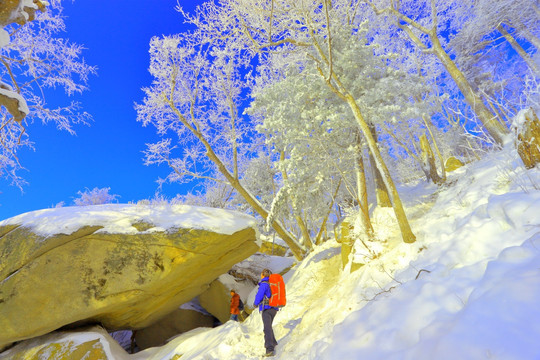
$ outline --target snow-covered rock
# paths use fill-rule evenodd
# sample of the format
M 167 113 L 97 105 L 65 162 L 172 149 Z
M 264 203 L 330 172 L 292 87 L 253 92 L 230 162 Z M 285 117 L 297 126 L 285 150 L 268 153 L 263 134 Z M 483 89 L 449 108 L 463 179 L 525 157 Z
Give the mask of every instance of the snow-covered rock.
M 118 345 L 114 339 L 112 339 L 106 331 L 100 327 L 92 327 L 83 332 L 76 332 L 68 331 L 56 332 L 27 341 L 21 343 L 0 355 L 0 359 L 4 360 L 15 359 L 53 359 L 57 360 L 80 359 L 119 360 L 125 360 L 129 359 L 128 353 Z
M 256 252 L 258 247 L 254 218 L 235 212 L 198 207 L 178 206 L 157 207 L 134 205 L 105 205 L 76 208 L 49 209 L 22 215 L 0 222 L 0 329 L 0 348 L 10 343 L 44 334 L 67 324 L 101 322 L 108 330 L 148 326 L 206 290 L 211 282 L 239 262 Z

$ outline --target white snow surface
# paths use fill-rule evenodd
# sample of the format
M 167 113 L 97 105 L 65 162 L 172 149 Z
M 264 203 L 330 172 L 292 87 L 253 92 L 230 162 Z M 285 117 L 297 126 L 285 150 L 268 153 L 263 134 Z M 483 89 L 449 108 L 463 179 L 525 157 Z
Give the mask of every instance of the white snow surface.
M 387 224 L 393 224 L 392 212 L 376 211 L 375 231 L 385 239 L 377 249 L 378 256 L 353 273 L 347 268 L 341 269 L 339 243 L 327 241 L 285 275 L 288 303 L 275 317 L 274 329 L 278 343 L 275 359 L 314 360 L 384 359 L 445 360 L 491 359 L 508 360 L 540 359 L 540 168 L 526 170 L 514 151 L 506 149 L 449 174 L 448 184 L 439 189 L 432 185 L 418 184 L 400 188 L 417 242 L 408 245 L 401 241 L 397 228 L 389 229 Z M 163 347 L 149 349 L 133 355 L 118 353 L 116 359 L 139 359 L 169 360 L 178 354 L 182 359 L 225 360 L 260 360 L 264 352 L 261 316 L 255 311 L 244 323 L 229 322 L 215 329 L 197 329 L 175 338 Z
M 40 210 L 26 213 L 1 221 L 0 226 L 13 225 L 20 225 L 30 228 L 38 234 L 45 236 L 61 233 L 70 234 L 84 226 L 103 226 L 98 232 L 133 234 L 140 232 L 132 225 L 139 222 L 146 222 L 156 226 L 145 231 L 154 232 L 177 228 L 189 228 L 207 230 L 229 235 L 248 227 L 256 228 L 256 221 L 253 217 L 235 211 L 195 206 L 179 205 L 106 204 L 57 208 Z
M 8 32 L 3 28 L 0 28 L 0 48 L 4 47 L 8 45 L 10 41 L 10 37 Z

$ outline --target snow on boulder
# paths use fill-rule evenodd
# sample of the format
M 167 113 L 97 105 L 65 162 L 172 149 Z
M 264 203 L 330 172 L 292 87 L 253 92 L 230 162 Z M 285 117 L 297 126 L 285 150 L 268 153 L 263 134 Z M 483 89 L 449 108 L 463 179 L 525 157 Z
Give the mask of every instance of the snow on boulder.
M 60 332 L 56 332 L 33 339 L 22 342 L 5 352 L 0 354 L 0 360 L 17 359 L 53 359 L 57 360 L 80 359 L 123 360 L 129 360 L 129 354 L 117 344 L 115 340 L 111 338 L 107 332 L 98 326 L 87 329 L 83 332 L 66 331 Z
M 0 222 L 0 348 L 13 342 L 41 335 L 69 324 L 102 323 L 108 330 L 141 328 L 148 326 L 206 290 L 211 282 L 234 265 L 256 252 L 260 246 L 255 229 L 255 218 L 236 212 L 216 209 L 178 205 L 161 206 L 116 204 L 41 210 L 28 213 Z

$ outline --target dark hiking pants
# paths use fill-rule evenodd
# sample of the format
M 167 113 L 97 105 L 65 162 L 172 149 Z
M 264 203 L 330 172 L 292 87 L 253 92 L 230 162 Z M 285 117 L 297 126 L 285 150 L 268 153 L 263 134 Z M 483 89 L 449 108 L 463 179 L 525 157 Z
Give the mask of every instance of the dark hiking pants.
M 272 326 L 273 320 L 278 310 L 275 308 L 272 308 L 262 311 L 262 317 L 264 328 L 263 327 L 264 332 L 265 344 L 266 351 L 269 352 L 273 351 L 275 346 L 278 344 L 275 338 Z

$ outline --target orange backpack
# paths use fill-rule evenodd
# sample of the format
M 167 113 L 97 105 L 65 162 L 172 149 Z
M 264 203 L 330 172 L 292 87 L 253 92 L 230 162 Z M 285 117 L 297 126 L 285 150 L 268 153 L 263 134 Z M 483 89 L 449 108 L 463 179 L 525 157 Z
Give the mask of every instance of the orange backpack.
M 269 301 L 269 306 L 276 307 L 282 307 L 286 305 L 286 297 L 285 284 L 283 279 L 280 274 L 271 274 L 269 277 L 269 284 L 272 295 Z

